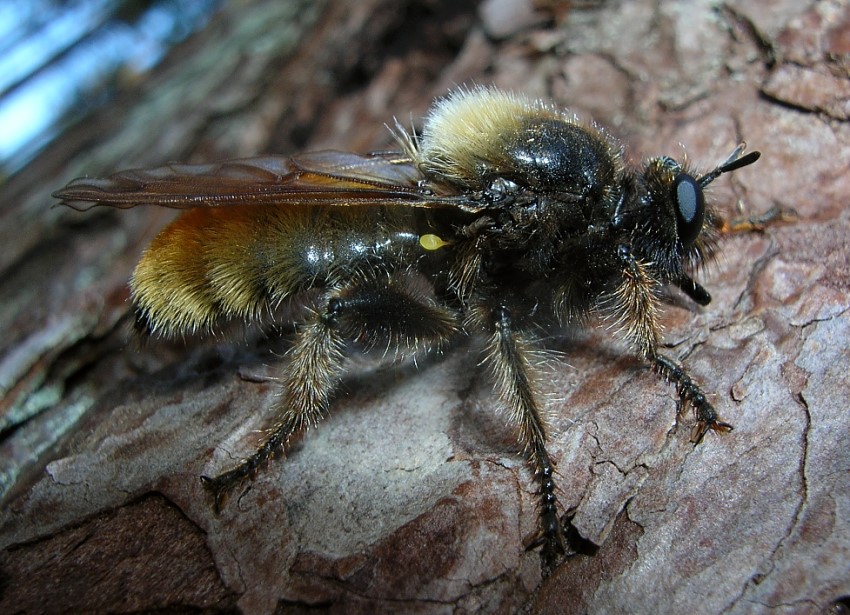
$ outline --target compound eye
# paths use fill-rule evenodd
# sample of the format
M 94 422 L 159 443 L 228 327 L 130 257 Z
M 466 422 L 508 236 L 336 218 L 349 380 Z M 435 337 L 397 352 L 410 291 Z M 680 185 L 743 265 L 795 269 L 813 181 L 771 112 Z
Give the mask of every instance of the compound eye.
M 698 182 L 691 176 L 685 173 L 679 173 L 673 183 L 673 194 L 676 205 L 677 226 L 678 236 L 685 249 L 691 247 L 702 229 L 705 213 L 705 207 L 702 189 Z

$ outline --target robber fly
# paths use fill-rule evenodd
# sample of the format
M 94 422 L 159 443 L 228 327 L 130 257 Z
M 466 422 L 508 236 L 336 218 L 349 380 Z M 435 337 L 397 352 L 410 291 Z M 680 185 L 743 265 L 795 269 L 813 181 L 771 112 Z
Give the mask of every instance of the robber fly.
M 330 397 L 343 376 L 347 346 L 384 347 L 405 356 L 439 351 L 463 334 L 483 336 L 483 358 L 501 400 L 509 411 L 520 444 L 539 485 L 539 529 L 533 539 L 547 567 L 564 553 L 565 546 L 532 357 L 538 350 L 541 327 L 584 323 L 592 315 L 615 322 L 637 352 L 660 376 L 674 383 L 681 401 L 696 410 L 695 442 L 709 430 L 724 432 L 732 427 L 720 419 L 704 393 L 679 364 L 659 352 L 659 291 L 672 284 L 700 306 L 712 298 L 691 275 L 714 253 L 721 219 L 704 201 L 704 189 L 720 175 L 756 162 L 759 152 L 743 155 L 743 144 L 711 172 L 700 175 L 668 156 L 652 158 L 641 168 L 626 167 L 621 147 L 609 135 L 549 104 L 489 88 L 458 89 L 433 105 L 420 135 L 410 134 L 396 122 L 394 133 L 401 151 L 366 155 L 329 151 L 286 157 L 257 157 L 204 165 L 173 164 L 150 170 L 123 171 L 104 179 L 78 178 L 53 195 L 77 209 L 92 203 L 119 208 L 154 205 L 187 210 L 156 237 L 141 258 L 131 282 L 136 328 L 144 335 L 172 336 L 214 332 L 224 321 L 258 321 L 285 300 L 300 304 L 292 347 L 287 353 L 274 429 L 253 455 L 215 478 L 202 477 L 219 507 L 225 493 L 268 461 L 291 437 L 327 414 Z

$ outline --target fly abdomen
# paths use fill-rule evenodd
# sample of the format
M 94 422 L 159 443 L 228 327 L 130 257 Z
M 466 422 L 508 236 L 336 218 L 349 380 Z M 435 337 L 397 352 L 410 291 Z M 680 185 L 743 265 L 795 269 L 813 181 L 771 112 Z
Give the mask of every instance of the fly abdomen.
M 391 271 L 414 263 L 417 258 L 429 252 L 420 245 L 413 214 L 408 210 L 344 207 L 244 205 L 239 207 L 225 207 L 189 210 L 160 233 L 145 252 L 133 275 L 131 287 L 136 309 L 137 329 L 167 336 L 209 331 L 220 321 L 234 319 L 254 320 L 265 310 L 297 292 L 340 283 L 366 269 Z

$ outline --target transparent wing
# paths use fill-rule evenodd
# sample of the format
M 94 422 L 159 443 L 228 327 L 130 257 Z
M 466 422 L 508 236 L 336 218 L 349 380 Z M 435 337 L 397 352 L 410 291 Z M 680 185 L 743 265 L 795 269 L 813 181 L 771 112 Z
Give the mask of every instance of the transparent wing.
M 418 207 L 452 207 L 470 211 L 479 211 L 479 205 L 458 194 L 436 194 L 420 189 L 419 182 L 423 177 L 411 160 L 398 153 L 379 153 L 364 155 L 328 150 L 290 157 L 274 156 L 254 157 L 200 165 L 172 163 L 158 168 L 121 171 L 106 178 L 78 178 L 52 195 L 74 209 L 86 209 L 98 205 L 127 208 L 143 205 L 154 205 L 181 209 L 199 207 L 213 207 L 246 204 L 309 204 L 335 206 L 380 205 L 404 205 Z

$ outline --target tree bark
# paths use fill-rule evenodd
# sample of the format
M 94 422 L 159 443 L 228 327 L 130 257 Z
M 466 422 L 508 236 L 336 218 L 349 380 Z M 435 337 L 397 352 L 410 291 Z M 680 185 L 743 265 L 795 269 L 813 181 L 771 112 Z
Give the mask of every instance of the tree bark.
M 850 9 L 845 2 L 678 3 L 673 0 L 567 3 L 366 0 L 280 3 L 259 1 L 228 4 L 212 22 L 106 109 L 73 128 L 5 186 L 0 227 L 3 349 L 0 353 L 3 503 L 0 513 L 0 612 L 153 610 L 394 612 L 675 613 L 823 612 L 850 608 L 850 446 L 848 209 L 850 149 Z M 646 369 L 605 328 L 589 328 L 552 343 L 564 356 L 547 370 L 551 454 L 557 465 L 560 504 L 570 514 L 573 554 L 543 580 L 538 554 L 522 547 L 537 522 L 535 487 L 469 340 L 444 358 L 415 366 L 377 366 L 357 358 L 328 419 L 233 495 L 218 516 L 198 478 L 218 473 L 254 449 L 270 422 L 284 337 L 251 333 L 206 341 L 134 343 L 128 326 L 126 281 L 143 247 L 173 214 L 150 208 L 80 212 L 51 207 L 50 193 L 72 178 L 179 159 L 192 162 L 329 147 L 365 152 L 392 145 L 384 123 L 421 117 L 434 97 L 461 83 L 492 83 L 553 101 L 599 123 L 625 143 L 632 164 L 652 155 L 688 156 L 705 170 L 722 161 L 741 140 L 764 153 L 759 163 L 716 181 L 709 197 L 732 216 L 740 203 L 751 214 L 777 206 L 796 209 L 799 220 L 725 239 L 718 261 L 699 276 L 715 298 L 706 309 L 693 309 L 673 296 L 664 316 L 666 350 L 685 364 L 735 431 L 691 445 L 692 413 L 677 417 L 675 392 Z

